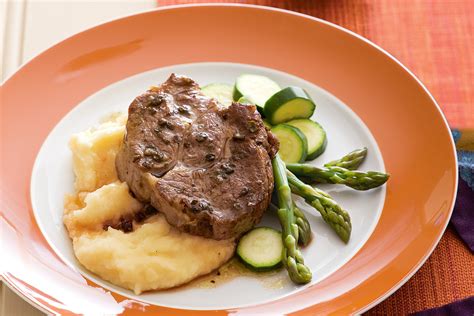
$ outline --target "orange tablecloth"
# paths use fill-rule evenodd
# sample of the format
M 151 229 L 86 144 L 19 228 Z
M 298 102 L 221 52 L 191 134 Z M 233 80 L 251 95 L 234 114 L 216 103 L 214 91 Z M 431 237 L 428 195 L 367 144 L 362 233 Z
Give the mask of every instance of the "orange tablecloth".
M 245 3 L 272 6 L 296 11 L 318 17 L 345 27 L 369 39 L 379 45 L 397 58 L 418 76 L 436 98 L 452 127 L 467 128 L 474 128 L 474 65 L 473 61 L 474 43 L 474 0 L 468 0 L 325 0 L 306 1 L 302 0 L 229 0 L 225 1 L 199 0 L 159 0 L 159 5 L 212 2 Z M 452 228 L 448 228 L 435 251 L 422 268 L 402 287 L 389 298 L 368 312 L 368 314 L 388 315 L 409 313 L 445 304 L 474 294 L 473 275 L 474 267 L 472 255 L 456 235 Z M 245 23 L 245 21 L 236 21 L 236 23 Z

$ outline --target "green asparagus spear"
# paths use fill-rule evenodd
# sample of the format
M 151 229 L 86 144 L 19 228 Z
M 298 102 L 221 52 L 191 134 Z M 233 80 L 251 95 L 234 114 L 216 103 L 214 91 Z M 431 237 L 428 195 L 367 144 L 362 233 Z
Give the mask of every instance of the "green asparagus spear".
M 272 159 L 272 164 L 275 181 L 275 186 L 278 198 L 278 202 L 279 206 L 278 215 L 283 231 L 282 235 L 284 247 L 282 257 L 282 261 L 287 270 L 292 281 L 298 284 L 302 284 L 310 282 L 312 278 L 312 274 L 308 267 L 305 266 L 303 257 L 300 251 L 297 247 L 297 242 L 299 238 L 299 231 L 294 212 L 294 205 L 292 199 L 290 187 L 289 187 L 287 178 L 285 165 L 278 154 Z
M 302 177 L 306 181 L 312 183 L 325 183 L 342 184 L 357 190 L 367 190 L 375 188 L 384 184 L 389 179 L 389 174 L 373 171 L 366 172 L 349 170 L 348 169 L 336 166 L 321 168 L 306 164 L 288 164 L 286 168 L 298 176 Z
M 298 244 L 304 246 L 308 245 L 312 238 L 312 233 L 310 225 L 303 211 L 302 211 L 297 207 L 295 203 L 293 203 L 294 207 L 294 209 L 295 221 L 298 226 L 298 232 L 299 230 L 298 239 Z M 278 209 L 278 208 L 275 204 L 271 203 L 270 202 L 269 208 L 271 211 L 277 213 Z
M 303 211 L 301 211 L 294 203 L 294 209 L 295 221 L 298 226 L 299 233 L 298 236 L 298 243 L 304 246 L 308 245 L 312 238 L 312 234 L 310 225 Z
M 367 149 L 365 146 L 364 148 L 355 150 L 349 153 L 341 158 L 340 159 L 329 162 L 324 165 L 326 167 L 336 166 L 345 168 L 349 170 L 353 170 L 357 169 L 364 160 L 367 154 Z
M 326 193 L 319 189 L 311 187 L 300 180 L 292 173 L 287 169 L 287 178 L 292 192 L 304 198 L 306 202 L 312 206 L 318 211 L 319 211 L 324 221 L 329 224 L 342 240 L 346 243 L 349 241 L 351 230 L 351 222 L 349 214 Z

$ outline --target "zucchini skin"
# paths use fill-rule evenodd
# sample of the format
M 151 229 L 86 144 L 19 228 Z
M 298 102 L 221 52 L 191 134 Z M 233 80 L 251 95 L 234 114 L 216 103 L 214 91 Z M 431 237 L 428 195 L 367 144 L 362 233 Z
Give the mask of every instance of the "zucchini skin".
M 316 105 L 314 102 L 304 89 L 297 87 L 291 86 L 281 90 L 270 97 L 266 102 L 264 108 L 264 112 L 270 123 L 274 125 L 286 122 L 294 119 L 303 118 L 310 118 L 314 112 Z M 299 100 L 306 103 L 310 106 L 310 110 L 305 115 L 292 116 L 280 121 L 275 119 L 275 113 L 282 107 L 286 106 L 290 102 L 294 101 Z
M 298 128 L 305 134 L 305 135 L 308 141 L 308 154 L 306 160 L 312 160 L 316 158 L 324 152 L 326 148 L 327 144 L 327 134 L 323 127 L 317 122 L 310 119 L 297 119 L 284 123 Z M 318 146 L 313 152 L 311 147 L 310 149 L 310 141 L 311 137 L 313 137 L 312 133 L 318 133 L 318 138 L 323 138 L 323 142 L 318 144 Z M 302 128 L 306 126 L 310 126 L 310 128 Z M 305 129 L 307 132 L 305 133 Z
M 272 265 L 264 266 L 258 266 L 252 265 L 249 259 L 245 259 L 242 253 L 247 251 L 247 249 L 242 249 L 243 247 L 241 243 L 242 238 L 253 238 L 249 235 L 258 231 L 262 231 L 260 233 L 274 234 L 278 234 L 279 236 L 278 240 L 281 241 L 281 232 L 273 228 L 269 227 L 261 226 L 263 227 L 256 227 L 249 231 L 243 236 L 241 238 L 238 243 L 235 255 L 239 260 L 245 266 L 251 270 L 258 272 L 268 271 L 276 269 L 282 266 L 281 255 L 280 256 L 278 262 Z M 282 242 L 280 245 L 283 250 Z
M 233 100 L 237 102 L 239 99 L 243 97 L 243 96 L 237 88 L 236 85 L 234 85 L 233 90 Z
M 241 257 L 237 254 L 236 255 L 237 259 L 238 257 L 239 262 L 243 264 L 244 266 L 250 270 L 257 272 L 265 272 L 274 270 L 279 269 L 283 266 L 282 261 L 281 261 L 275 265 L 267 267 L 255 267 L 248 263 Z
M 306 136 L 296 127 L 284 123 L 274 126 L 271 130 L 275 135 L 278 139 L 278 130 L 284 129 L 289 131 L 293 134 L 299 139 L 301 140 L 300 144 L 303 148 L 302 149 L 302 153 L 298 161 L 300 163 L 306 161 L 308 152 L 308 146 Z M 280 148 L 286 145 L 280 140 Z
M 307 156 L 306 160 L 313 160 L 322 154 L 325 150 L 327 146 L 328 140 L 327 142 L 327 137 L 325 137 L 323 142 L 322 146 L 319 147 L 316 151 L 312 153 Z

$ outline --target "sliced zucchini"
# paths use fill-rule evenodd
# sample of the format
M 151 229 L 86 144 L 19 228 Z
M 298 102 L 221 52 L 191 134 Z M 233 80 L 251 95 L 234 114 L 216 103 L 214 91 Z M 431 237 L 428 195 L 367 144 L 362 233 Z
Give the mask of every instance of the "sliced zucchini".
M 307 156 L 308 149 L 307 140 L 305 136 L 298 128 L 285 124 L 279 124 L 271 129 L 272 133 L 276 136 L 280 143 L 279 151 L 278 152 L 282 160 L 287 163 L 293 163 L 304 162 Z
M 306 91 L 298 87 L 288 87 L 281 90 L 270 97 L 266 102 L 264 108 L 265 115 L 271 124 L 274 125 L 299 118 L 311 118 L 316 106 Z
M 233 101 L 232 95 L 233 93 L 233 88 L 231 85 L 223 83 L 212 83 L 201 88 L 201 89 L 204 94 L 205 95 L 209 97 L 214 98 L 223 105 L 230 106 Z
M 258 270 L 266 270 L 278 267 L 281 263 L 282 254 L 283 248 L 282 237 L 280 232 L 272 228 L 266 227 L 259 227 L 253 229 L 243 236 L 240 240 L 237 247 L 237 255 L 249 266 Z
M 264 76 L 252 74 L 241 74 L 236 80 L 233 93 L 233 99 L 238 100 L 242 97 L 244 97 L 252 103 L 256 105 L 260 112 L 262 111 L 266 101 L 274 94 L 280 90 L 279 85 L 272 80 Z
M 299 129 L 306 137 L 308 145 L 308 151 L 307 160 L 312 160 L 314 159 L 324 152 L 327 144 L 327 140 L 326 133 L 322 126 L 318 123 L 309 119 L 297 119 L 284 123 L 293 126 Z
M 263 108 L 258 106 L 256 106 L 254 102 L 252 102 L 245 97 L 244 96 L 240 98 L 239 97 L 238 103 L 248 105 L 255 105 L 257 110 L 261 115 L 263 118 Z

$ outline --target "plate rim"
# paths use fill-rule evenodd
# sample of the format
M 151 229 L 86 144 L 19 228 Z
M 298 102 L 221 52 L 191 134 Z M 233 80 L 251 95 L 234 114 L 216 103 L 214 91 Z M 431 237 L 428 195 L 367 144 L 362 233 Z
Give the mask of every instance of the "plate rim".
M 3 271 L 0 276 L 0 280 L 5 287 L 6 287 L 10 290 L 17 295 L 27 303 L 38 310 L 46 314 L 51 313 L 51 311 L 41 304 L 28 296 L 23 292 L 19 289 L 18 289 L 16 284 L 14 281 L 10 281 L 4 274 Z
M 231 3 L 195 3 L 191 4 L 180 4 L 158 7 L 111 19 L 69 36 L 46 49 L 22 65 L 2 82 L 2 88 L 25 68 L 44 54 L 55 48 L 76 37 L 105 25 L 114 23 L 121 20 L 125 20 L 132 17 L 157 11 L 169 11 L 179 9 L 186 9 L 192 7 L 242 7 L 252 9 L 267 11 L 274 11 L 317 22 L 338 30 L 360 40 L 374 49 L 382 53 L 397 64 L 403 71 L 409 75 L 430 99 L 431 102 L 435 107 L 444 124 L 445 131 L 449 133 L 450 129 L 445 116 L 435 98 L 418 77 L 394 56 L 376 44 L 364 37 L 350 30 L 331 22 L 309 15 L 284 9 L 260 5 Z M 458 186 L 458 182 L 459 174 L 455 171 L 453 194 L 451 198 L 451 204 L 448 208 L 449 214 L 443 224 L 439 234 L 420 260 L 406 273 L 404 277 L 383 294 L 365 306 L 358 309 L 355 313 L 360 313 L 364 312 L 378 304 L 387 298 L 402 286 L 416 273 L 432 254 L 446 230 L 453 212 Z M 456 171 L 458 170 L 458 161 L 454 141 L 451 136 L 450 140 L 451 146 L 451 153 L 454 158 L 454 167 Z M 3 276 L 6 272 L 2 271 L 2 279 L 8 283 L 9 288 L 15 287 L 15 282 Z M 34 306 L 38 305 L 44 308 L 47 308 L 38 302 L 31 302 L 28 297 L 27 301 Z M 28 195 L 28 201 L 31 206 L 31 197 Z M 35 218 L 33 223 L 38 226 Z M 28 191 L 31 190 L 28 183 Z M 40 151 L 38 147 L 36 154 Z M 31 171 L 29 180 L 31 180 Z M 27 295 L 21 295 L 23 298 Z

